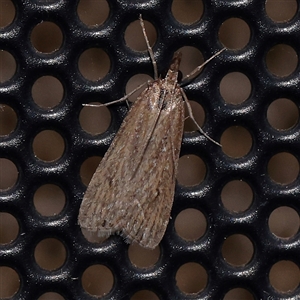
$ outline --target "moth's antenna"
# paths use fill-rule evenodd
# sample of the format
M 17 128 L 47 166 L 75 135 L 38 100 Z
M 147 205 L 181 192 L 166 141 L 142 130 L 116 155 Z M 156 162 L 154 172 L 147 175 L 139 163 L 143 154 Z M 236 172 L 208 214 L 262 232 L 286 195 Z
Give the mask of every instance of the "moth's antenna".
M 219 55 L 224 51 L 227 49 L 225 48 L 222 49 L 214 54 L 204 62 L 200 65 L 196 67 L 193 71 L 184 77 L 183 77 L 181 82 L 185 81 L 187 80 L 198 72 L 207 64 L 212 60 Z
M 139 17 L 140 21 L 140 26 L 141 24 L 143 34 L 146 42 L 149 54 L 152 61 L 154 72 L 154 78 L 155 80 L 158 79 L 158 73 L 156 60 L 155 60 L 153 51 L 150 45 L 147 35 L 143 19 L 142 20 L 142 16 L 140 13 Z

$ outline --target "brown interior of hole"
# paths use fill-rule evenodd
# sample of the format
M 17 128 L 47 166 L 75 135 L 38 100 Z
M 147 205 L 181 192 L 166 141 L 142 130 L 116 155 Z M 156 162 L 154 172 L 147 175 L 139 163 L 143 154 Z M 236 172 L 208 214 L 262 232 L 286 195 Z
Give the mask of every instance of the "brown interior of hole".
M 112 290 L 114 280 L 112 272 L 106 266 L 98 264 L 96 264 L 87 268 L 84 272 L 81 279 L 82 281 L 82 285 L 85 291 L 90 294 L 96 296 L 103 296 L 110 292 L 111 288 Z
M 105 0 L 97 0 L 99 1 L 91 0 L 80 0 L 78 4 L 77 11 L 80 20 L 86 25 L 90 27 L 97 26 L 98 26 L 104 23 L 108 17 L 109 13 L 109 6 L 107 1 Z
M 223 152 L 230 157 L 235 158 L 239 158 L 244 156 L 248 154 L 251 149 L 252 145 L 252 137 L 248 130 L 245 128 L 241 126 L 233 126 L 228 128 L 223 132 L 223 133 L 221 137 L 221 143 Z
M 94 107 L 85 106 L 81 109 L 79 117 L 79 122 L 83 130 L 92 135 L 96 135 L 104 133 L 108 128 L 111 122 L 111 115 L 109 110 L 106 106 Z M 92 102 L 88 104 L 97 105 L 101 104 L 100 103 Z
M 158 296 L 153 292 L 148 290 L 143 290 L 141 291 L 140 291 L 134 294 L 130 299 L 131 300 L 159 300 Z
M 17 221 L 15 217 L 12 215 L 8 213 L 4 212 L 0 212 L 0 244 L 8 244 L 12 242 L 17 238 L 19 230 L 19 226 Z
M 202 237 L 205 233 L 207 226 L 207 221 L 205 217 L 201 211 L 191 208 L 189 208 L 182 211 L 176 216 L 175 223 L 175 229 L 177 234 L 183 239 L 187 241 L 195 241 Z
M 285 293 L 292 292 L 299 286 L 299 280 L 300 276 L 299 267 L 294 262 L 290 261 L 278 261 L 278 262 L 274 264 L 270 270 L 269 277 L 270 283 L 273 288 L 281 293 Z
M 41 107 L 47 109 L 52 108 L 58 105 L 61 101 L 63 97 L 64 92 L 63 87 L 60 81 L 56 78 L 52 76 L 42 76 L 35 81 L 32 87 L 32 97 L 35 103 Z
M 93 156 L 85 160 L 81 166 L 80 170 L 80 174 L 82 182 L 87 186 L 89 183 L 101 160 L 101 158 L 97 156 Z
M 10 106 L 6 105 L 1 105 L 0 103 L 0 136 L 4 136 L 9 134 L 13 132 L 15 130 L 17 123 L 17 116 L 15 112 Z
M 12 54 L 7 51 L 0 49 L 0 58 L 1 66 L 0 79 L 0 83 L 3 83 L 7 81 L 12 78 L 16 71 L 16 61 Z
M 102 49 L 98 48 L 90 48 L 86 50 L 80 55 L 78 62 L 78 67 L 80 72 L 85 79 L 92 81 L 98 81 L 104 78 L 108 73 L 110 69 L 110 61 L 109 57 L 106 52 Z
M 243 266 L 250 262 L 251 259 L 253 255 L 254 251 L 253 245 L 249 238 L 243 235 L 239 234 L 235 234 L 228 237 L 227 238 L 224 242 L 222 248 L 222 255 L 225 261 L 231 265 L 236 266 Z
M 221 194 L 221 200 L 224 206 L 229 212 L 234 213 L 238 213 L 246 211 L 250 206 L 252 203 L 253 197 L 253 193 L 251 188 L 246 182 L 238 180 L 234 180 L 227 183 L 223 188 Z
M 278 45 L 273 46 L 268 52 L 266 56 L 266 64 L 269 71 L 274 75 L 280 77 L 284 77 L 289 75 L 292 74 L 295 70 L 298 64 L 298 56 L 296 52 L 291 46 L 284 44 L 276 44 Z
M 2 190 L 6 190 L 13 187 L 16 184 L 18 176 L 18 171 L 15 165 L 11 160 L 5 158 L 1 158 L 0 156 L 0 191 Z
M 247 290 L 242 288 L 235 288 L 226 293 L 226 294 L 223 300 L 254 300 L 254 298 L 252 294 Z
M 232 18 L 225 20 L 222 24 L 219 31 L 219 37 L 220 41 L 226 48 L 231 49 L 238 50 L 244 48 L 248 43 L 250 39 L 250 29 L 247 23 L 243 20 L 239 18 Z
M 286 98 L 281 98 L 274 100 L 269 106 L 267 112 L 267 119 L 270 125 L 274 128 L 278 130 L 287 130 L 292 128 L 298 123 L 299 119 L 299 110 L 295 103 L 292 101 Z
M 0 282 L 1 286 L 0 291 L 0 295 L 1 299 L 7 299 L 8 297 L 12 297 L 18 292 L 20 285 L 20 279 L 18 273 L 13 269 L 9 267 L 4 266 L 0 266 Z
M 226 74 L 222 79 L 220 83 L 220 93 L 222 97 L 226 103 L 236 105 L 240 104 L 246 100 L 247 100 L 251 93 L 251 83 L 247 76 L 245 74 L 238 72 L 233 72 Z
M 203 12 L 204 7 L 203 5 L 203 1 L 201 0 L 196 1 L 190 0 L 183 1 L 179 0 L 173 0 L 171 10 L 174 17 L 178 22 L 185 24 L 191 24 L 195 23 L 201 19 Z
M 270 178 L 270 179 L 279 184 L 284 185 L 289 184 L 295 181 L 299 174 L 299 163 L 297 159 L 293 154 L 286 152 L 282 152 L 276 154 L 271 157 L 268 163 L 267 171 Z
M 34 200 L 34 205 L 37 212 L 43 216 L 50 216 L 52 217 L 57 215 L 61 212 L 64 207 L 65 203 L 65 195 L 62 189 L 59 187 L 55 185 L 51 184 L 46 184 L 37 189 L 37 190 L 34 195 L 33 202 Z
M 39 242 L 36 247 L 34 253 L 34 257 L 36 262 L 39 266 L 40 268 L 51 271 L 56 270 L 62 266 L 66 259 L 66 250 L 62 242 L 56 239 L 52 238 L 48 238 Z
M 10 0 L 1 0 L 0 20 L 0 27 L 5 27 L 9 25 L 13 22 L 15 15 L 15 8 L 13 2 Z
M 128 25 L 125 31 L 125 35 L 124 36 L 126 45 L 133 50 L 138 51 L 147 51 L 147 47 L 143 34 L 141 25 L 139 20 L 135 20 L 137 21 L 134 21 Z M 144 23 L 147 36 L 151 47 L 155 44 L 157 38 L 157 34 L 155 28 L 149 21 L 145 20 L 144 19 Z
M 175 279 L 176 279 L 176 284 L 180 291 L 186 294 L 191 294 L 198 293 L 204 289 L 206 287 L 208 278 L 206 270 L 200 264 L 192 262 L 188 262 L 190 263 L 183 264 L 177 271 Z
M 62 32 L 58 25 L 52 22 L 46 21 L 43 22 L 38 24 L 33 28 L 31 35 L 31 42 L 34 48 L 39 52 L 43 53 L 48 54 L 52 53 L 56 51 L 60 48 L 62 44 L 63 38 Z
M 63 154 L 65 146 L 64 141 L 64 140 L 61 135 L 57 132 L 52 130 L 45 130 L 40 132 L 35 136 L 35 137 L 32 145 L 34 153 L 38 159 L 42 160 L 46 162 L 51 162 L 59 159 Z
M 204 161 L 199 157 L 195 155 L 185 155 L 181 157 L 180 157 L 178 165 L 177 179 L 179 184 L 185 186 L 194 186 L 199 184 L 204 180 L 206 173 L 206 167 Z
M 290 207 L 285 206 L 281 206 L 281 207 L 276 208 L 271 214 L 269 218 L 269 228 L 271 232 L 275 235 L 280 238 L 288 239 L 291 238 L 298 233 L 299 229 L 300 222 L 299 221 L 299 215 L 296 210 Z
M 295 0 L 284 1 L 270 0 L 266 0 L 266 5 L 265 3 L 267 17 L 271 18 L 274 22 L 286 22 L 292 19 L 295 15 L 297 11 L 297 1 Z
M 39 300 L 65 300 L 65 298 L 60 295 L 60 294 L 52 292 L 47 292 L 49 293 L 46 293 L 42 295 L 37 299 Z

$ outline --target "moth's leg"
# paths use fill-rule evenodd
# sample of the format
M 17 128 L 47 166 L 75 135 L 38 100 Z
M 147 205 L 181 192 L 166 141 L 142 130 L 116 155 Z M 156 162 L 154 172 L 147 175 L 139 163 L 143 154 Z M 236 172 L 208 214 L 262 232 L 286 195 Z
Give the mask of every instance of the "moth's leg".
M 130 96 L 147 84 L 149 83 L 147 82 L 145 82 L 139 85 L 139 86 L 129 93 L 123 97 L 117 100 L 109 102 L 110 103 L 100 104 L 81 104 L 84 106 L 94 107 L 109 106 L 109 105 L 117 103 L 122 102 L 128 99 L 129 95 Z
M 152 61 L 154 72 L 154 78 L 155 80 L 158 79 L 158 73 L 156 60 L 155 60 L 153 51 L 150 45 L 147 35 L 143 19 L 142 20 L 142 15 L 139 16 L 140 22 L 140 24 L 142 28 L 143 33 L 147 46 L 150 57 Z
M 193 76 L 198 72 L 208 63 L 220 54 L 225 50 L 227 49 L 225 48 L 222 49 L 213 55 L 203 63 L 195 68 L 193 71 L 184 77 L 183 77 L 181 82 L 187 81 L 189 78 Z
M 205 133 L 198 123 L 196 121 L 194 117 L 190 103 L 185 93 L 181 87 L 181 92 L 186 104 L 188 110 L 189 116 L 194 123 L 197 127 L 201 134 L 202 134 L 209 140 L 219 146 L 222 147 L 222 145 L 221 144 L 217 142 Z

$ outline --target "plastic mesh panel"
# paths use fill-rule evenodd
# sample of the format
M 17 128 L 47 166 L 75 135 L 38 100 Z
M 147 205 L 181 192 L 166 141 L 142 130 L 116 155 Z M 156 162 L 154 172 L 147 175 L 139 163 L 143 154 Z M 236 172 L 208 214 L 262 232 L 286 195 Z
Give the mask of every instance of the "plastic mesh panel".
M 280 98 L 289 98 L 299 110 L 299 67 L 297 63 L 290 75 L 282 77 L 275 76 L 268 68 L 266 61 L 267 54 L 272 47 L 281 44 L 289 45 L 298 54 L 300 50 L 299 29 L 299 11 L 288 22 L 276 23 L 267 16 L 264 1 L 223 1 L 203 0 L 203 16 L 194 24 L 182 24 L 175 19 L 171 12 L 172 0 L 143 1 L 109 0 L 109 16 L 103 24 L 90 28 L 80 21 L 77 13 L 78 1 L 14 1 L 15 19 L 0 31 L 0 49 L 10 53 L 16 61 L 16 73 L 8 80 L 3 80 L 0 87 L 0 104 L 4 117 L 7 105 L 13 110 L 17 120 L 14 129 L 0 137 L 1 178 L 5 178 L 5 162 L 14 163 L 19 176 L 11 188 L 0 190 L 0 212 L 12 215 L 18 223 L 19 232 L 13 240 L 0 245 L 0 266 L 14 269 L 20 281 L 17 292 L 9 296 L 13 299 L 38 299 L 43 293 L 54 292 L 66 299 L 94 299 L 93 292 L 88 293 L 82 277 L 87 267 L 100 264 L 110 269 L 114 285 L 106 292 L 98 292 L 102 299 L 130 299 L 136 292 L 150 290 L 160 299 L 223 299 L 230 290 L 240 288 L 247 290 L 254 299 L 300 299 L 299 277 L 294 288 L 283 294 L 270 283 L 269 272 L 276 263 L 287 261 L 300 266 L 298 227 L 295 234 L 288 238 L 280 238 L 270 232 L 269 221 L 271 213 L 279 207 L 288 207 L 300 213 L 300 189 L 298 172 L 291 182 L 280 184 L 271 179 L 269 162 L 276 154 L 287 153 L 296 159 L 296 170 L 299 158 L 299 122 L 286 131 L 275 130 L 267 120 L 268 108 L 273 101 Z M 111 123 L 103 134 L 91 135 L 82 129 L 79 118 L 83 103 L 99 101 L 108 102 L 121 98 L 125 93 L 126 84 L 133 75 L 142 73 L 154 75 L 148 52 L 136 52 L 125 45 L 124 32 L 128 25 L 138 19 L 139 13 L 154 26 L 157 34 L 154 50 L 160 74 L 167 69 L 174 52 L 185 45 L 198 48 L 206 59 L 223 47 L 217 36 L 222 23 L 231 18 L 241 18 L 249 26 L 251 34 L 249 42 L 240 50 L 227 50 L 208 64 L 200 75 L 184 87 L 187 96 L 201 104 L 205 112 L 204 130 L 213 138 L 226 144 L 225 130 L 235 125 L 244 128 L 249 134 L 252 146 L 240 158 L 226 153 L 226 146 L 219 148 L 197 132 L 184 133 L 181 155 L 195 155 L 205 161 L 206 175 L 201 183 L 191 186 L 177 185 L 171 219 L 160 247 L 158 260 L 149 268 L 137 268 L 128 257 L 128 245 L 118 236 L 113 236 L 101 243 L 90 243 L 84 237 L 77 223 L 78 211 L 86 188 L 80 176 L 81 167 L 85 160 L 94 156 L 103 156 L 128 110 L 126 103 L 110 106 Z M 78 62 L 83 52 L 91 48 L 102 49 L 110 59 L 109 74 L 97 81 L 87 80 L 80 72 Z M 240 72 L 246 75 L 251 84 L 251 93 L 244 102 L 235 105 L 225 102 L 220 92 L 220 81 L 230 72 Z M 43 76 L 53 76 L 60 81 L 63 91 L 62 100 L 53 108 L 43 109 L 33 101 L 32 90 L 34 83 Z M 63 36 L 60 48 L 48 54 L 39 52 L 32 46 L 31 37 L 33 28 L 45 21 L 56 23 Z M 187 240 L 180 237 L 174 228 L 178 213 L 190 208 L 201 211 L 206 221 L 206 232 L 196 240 Z M 225 185 L 234 180 L 246 181 L 252 191 L 253 199 L 248 208 L 236 214 L 225 207 L 221 195 Z M 46 216 L 38 212 L 34 203 L 34 195 L 39 188 L 48 184 L 57 185 L 65 194 L 65 205 L 56 216 Z M 244 235 L 253 245 L 253 254 L 247 263 L 237 266 L 224 260 L 224 240 L 235 235 Z M 47 239 L 59 240 L 65 251 L 65 260 L 54 270 L 45 269 L 35 253 L 40 242 Z M 57 160 L 43 156 L 41 160 L 33 150 L 37 134 L 48 130 L 55 131 L 62 139 L 63 149 Z M 205 269 L 207 279 L 198 278 L 204 285 L 199 291 L 189 286 L 198 275 L 194 274 L 181 285 L 178 270 L 187 263 L 195 263 Z M 99 285 L 106 286 L 102 275 Z M 4 284 L 2 297 L 6 297 Z M 45 249 L 51 254 L 51 246 Z

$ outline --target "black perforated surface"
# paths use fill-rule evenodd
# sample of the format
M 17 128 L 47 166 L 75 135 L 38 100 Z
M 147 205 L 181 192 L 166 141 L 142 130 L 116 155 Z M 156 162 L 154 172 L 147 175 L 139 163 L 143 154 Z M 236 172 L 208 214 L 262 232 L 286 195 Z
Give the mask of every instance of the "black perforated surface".
M 300 265 L 299 253 L 300 247 L 298 233 L 289 239 L 280 239 L 271 234 L 268 225 L 269 214 L 277 207 L 288 206 L 300 213 L 300 201 L 299 176 L 289 185 L 279 185 L 271 180 L 267 172 L 268 161 L 276 153 L 289 152 L 299 159 L 299 124 L 284 132 L 273 130 L 266 120 L 267 108 L 274 99 L 285 97 L 294 101 L 299 109 L 299 65 L 290 76 L 281 78 L 273 76 L 266 68 L 265 57 L 270 48 L 278 44 L 289 44 L 296 52 L 300 53 L 299 25 L 299 11 L 290 22 L 276 24 L 266 16 L 264 0 L 235 1 L 203 0 L 204 12 L 199 22 L 191 25 L 182 25 L 175 20 L 171 13 L 171 0 L 136 1 L 118 0 L 109 0 L 109 16 L 105 23 L 97 27 L 89 28 L 80 21 L 77 14 L 77 1 L 20 1 L 14 1 L 16 16 L 12 24 L 0 31 L 0 49 L 7 51 L 15 58 L 17 66 L 15 76 L 0 86 L 0 104 L 9 106 L 14 109 L 18 121 L 16 130 L 0 139 L 0 157 L 10 159 L 16 166 L 19 173 L 17 183 L 13 188 L 0 192 L 0 211 L 10 213 L 18 220 L 19 234 L 13 242 L 0 246 L 0 265 L 13 268 L 20 277 L 20 287 L 12 299 L 37 299 L 45 292 L 56 292 L 66 299 L 95 299 L 84 290 L 81 281 L 82 273 L 92 264 L 100 264 L 108 267 L 113 274 L 114 284 L 110 292 L 100 299 L 129 299 L 136 291 L 149 290 L 155 293 L 159 299 L 222 299 L 229 290 L 238 287 L 247 289 L 255 299 L 300 299 L 300 287 L 286 294 L 281 294 L 270 285 L 268 274 L 273 264 L 284 259 Z M 140 269 L 133 266 L 127 255 L 128 245 L 117 235 L 100 244 L 89 243 L 83 236 L 77 223 L 78 212 L 86 186 L 82 182 L 80 176 L 80 166 L 88 157 L 104 155 L 127 111 L 126 103 L 109 107 L 112 117 L 111 125 L 103 135 L 92 136 L 83 131 L 79 122 L 79 114 L 83 103 L 95 101 L 107 102 L 123 97 L 127 81 L 134 75 L 140 73 L 154 74 L 147 52 L 135 52 L 126 47 L 124 40 L 124 31 L 129 24 L 138 19 L 139 13 L 153 25 L 158 33 L 154 50 L 160 72 L 166 70 L 174 52 L 185 45 L 198 48 L 206 59 L 223 47 L 218 38 L 218 29 L 227 18 L 236 17 L 243 19 L 251 29 L 251 38 L 246 47 L 237 51 L 227 50 L 208 65 L 200 76 L 184 87 L 189 98 L 200 99 L 206 113 L 205 132 L 219 141 L 225 129 L 234 125 L 242 126 L 250 132 L 252 139 L 252 147 L 247 155 L 235 159 L 228 156 L 218 147 L 196 132 L 184 134 L 181 155 L 192 154 L 199 156 L 205 161 L 207 172 L 205 179 L 201 184 L 191 187 L 177 186 L 172 215 L 166 234 L 160 246 L 160 257 L 157 263 L 149 269 Z M 31 90 L 34 80 L 45 75 L 52 75 L 61 81 L 64 91 L 63 101 L 51 110 L 42 110 L 32 101 Z M 222 207 L 220 198 L 221 190 L 226 183 L 235 179 L 247 181 L 253 192 L 253 200 L 249 209 L 239 214 L 232 214 Z M 109 74 L 97 83 L 85 80 L 78 70 L 78 58 L 86 50 L 94 47 L 103 49 L 109 56 L 111 63 Z M 66 204 L 61 213 L 54 217 L 43 217 L 36 212 L 33 203 L 33 195 L 40 186 L 50 183 L 58 185 L 66 194 Z M 187 208 L 197 208 L 205 215 L 207 222 L 207 231 L 199 240 L 187 242 L 176 235 L 174 224 L 177 214 Z M 235 106 L 227 104 L 220 95 L 219 86 L 221 79 L 229 72 L 241 72 L 247 75 L 252 85 L 251 96 L 241 104 Z M 60 49 L 50 54 L 40 54 L 33 47 L 30 41 L 31 30 L 42 21 L 50 21 L 58 25 L 63 34 L 63 43 Z M 36 158 L 31 147 L 35 136 L 43 130 L 55 130 L 64 138 L 65 150 L 61 158 L 56 161 L 46 163 Z M 55 238 L 62 242 L 66 249 L 66 261 L 59 269 L 52 271 L 42 270 L 35 261 L 34 254 L 36 245 L 45 238 Z M 232 234 L 243 234 L 253 242 L 254 253 L 250 262 L 243 266 L 235 267 L 229 264 L 222 258 L 221 251 L 224 240 Z M 177 287 L 175 278 L 178 267 L 189 262 L 196 262 L 204 267 L 209 277 L 205 289 L 195 294 L 186 294 Z

